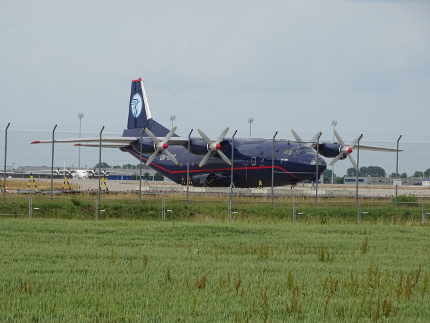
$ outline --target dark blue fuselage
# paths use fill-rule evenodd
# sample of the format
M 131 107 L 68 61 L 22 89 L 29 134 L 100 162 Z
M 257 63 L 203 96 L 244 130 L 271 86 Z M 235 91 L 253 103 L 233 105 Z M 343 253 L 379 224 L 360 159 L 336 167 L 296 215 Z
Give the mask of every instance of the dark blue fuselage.
M 326 168 L 326 163 L 322 158 L 317 156 L 316 152 L 307 146 L 293 142 L 284 140 L 276 141 L 274 145 L 272 139 L 235 139 L 233 157 L 232 153 L 233 139 L 225 139 L 221 144 L 221 149 L 232 162 L 234 167 L 227 164 L 216 154 L 210 158 L 202 168 L 198 166 L 206 150 L 202 150 L 201 154 L 190 153 L 184 146 L 169 146 L 169 151 L 175 156 L 179 163 L 177 166 L 162 153 L 149 165 L 164 176 L 179 184 L 186 184 L 188 159 L 190 163 L 189 172 L 191 184 L 195 186 L 229 186 L 231 182 L 231 177 L 233 173 L 233 182 L 235 187 L 254 187 L 271 186 L 273 170 L 273 186 L 293 185 L 299 182 L 314 180 L 322 174 Z M 124 149 L 139 159 L 141 155 L 139 152 L 141 144 L 137 143 Z M 146 162 L 151 154 L 142 154 L 142 161 Z M 272 164 L 272 156 L 276 157 Z

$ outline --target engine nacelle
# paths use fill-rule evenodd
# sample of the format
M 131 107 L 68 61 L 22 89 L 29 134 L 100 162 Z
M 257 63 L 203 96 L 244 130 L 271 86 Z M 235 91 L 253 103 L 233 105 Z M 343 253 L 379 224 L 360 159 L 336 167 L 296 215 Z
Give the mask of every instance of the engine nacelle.
M 203 139 L 197 138 L 191 138 L 189 147 L 190 147 L 189 151 L 194 154 L 199 155 L 205 155 L 208 151 L 207 144 Z
M 142 144 L 140 144 L 140 137 L 137 142 L 133 144 L 134 148 L 138 151 L 141 151 L 141 153 L 153 153 L 156 149 L 154 143 L 150 138 L 144 137 L 142 139 Z
M 329 158 L 333 158 L 340 154 L 341 145 L 337 143 L 320 143 L 318 148 L 319 154 L 323 156 Z M 340 159 L 342 159 L 346 157 L 346 156 L 342 158 Z

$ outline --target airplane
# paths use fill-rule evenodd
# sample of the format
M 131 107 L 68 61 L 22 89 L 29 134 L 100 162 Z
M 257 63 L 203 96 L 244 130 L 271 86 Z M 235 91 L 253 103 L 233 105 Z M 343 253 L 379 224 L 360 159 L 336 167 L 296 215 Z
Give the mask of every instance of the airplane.
M 87 168 L 85 169 L 74 169 L 68 168 L 66 169 L 64 165 L 63 169 L 61 169 L 59 167 L 55 170 L 53 170 L 53 175 L 58 176 L 62 175 L 62 176 L 75 179 L 89 179 L 100 176 L 99 175 L 99 173 L 98 169 L 96 169 L 90 170 L 87 163 Z M 31 171 L 32 176 L 33 175 L 49 175 L 51 172 L 51 170 L 42 170 L 38 171 Z M 105 177 L 106 178 L 109 176 L 110 172 L 105 169 L 101 170 L 101 177 Z
M 226 138 L 229 128 L 225 128 L 217 138 L 211 139 L 202 130 L 198 129 L 199 137 L 181 137 L 175 134 L 177 127 L 168 129 L 153 119 L 150 110 L 142 78 L 131 81 L 131 91 L 128 109 L 128 116 L 127 127 L 123 132 L 122 137 L 90 138 L 76 138 L 55 140 L 54 143 L 74 143 L 78 146 L 117 148 L 130 154 L 174 182 L 183 185 L 187 185 L 187 174 L 189 174 L 188 184 L 193 186 L 218 187 L 227 187 L 231 186 L 245 188 L 271 186 L 273 173 L 273 186 L 295 185 L 300 182 L 318 180 L 328 166 L 322 156 L 332 158 L 336 161 L 344 158 L 352 152 L 342 141 L 338 139 L 340 143 L 320 143 L 318 149 L 318 153 L 314 150 L 315 144 L 310 146 L 299 138 L 294 141 L 284 139 L 280 140 L 257 138 Z M 49 140 L 32 141 L 32 144 L 53 143 Z
M 54 171 L 54 173 L 58 175 L 61 174 L 65 174 L 63 175 L 67 177 L 71 177 L 74 179 L 88 179 L 99 176 L 98 171 L 99 170 L 93 169 L 95 170 L 90 170 L 87 166 L 87 169 L 69 169 L 65 171 L 64 170 Z M 108 173 L 105 169 L 101 171 L 101 176 L 104 177 L 108 177 L 109 175 L 109 171 Z

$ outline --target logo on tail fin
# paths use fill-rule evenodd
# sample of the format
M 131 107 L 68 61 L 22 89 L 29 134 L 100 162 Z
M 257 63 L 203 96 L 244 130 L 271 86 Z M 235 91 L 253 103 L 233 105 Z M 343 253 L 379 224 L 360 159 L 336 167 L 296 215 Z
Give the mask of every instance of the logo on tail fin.
M 136 118 L 139 116 L 142 110 L 142 98 L 140 94 L 139 93 L 135 93 L 130 102 L 130 107 L 132 115 Z

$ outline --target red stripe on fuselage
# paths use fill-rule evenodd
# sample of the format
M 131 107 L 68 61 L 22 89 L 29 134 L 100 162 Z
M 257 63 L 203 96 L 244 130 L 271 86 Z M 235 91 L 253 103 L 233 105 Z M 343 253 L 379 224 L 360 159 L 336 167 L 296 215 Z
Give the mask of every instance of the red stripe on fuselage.
M 229 171 L 232 169 L 229 167 L 227 168 L 212 169 L 194 170 L 189 170 L 190 173 L 194 173 L 194 172 L 198 173 L 215 172 L 225 171 Z M 253 166 L 251 167 L 234 167 L 233 170 L 244 170 L 263 169 L 272 168 L 272 166 Z M 186 173 L 187 171 L 188 170 L 184 170 L 172 171 L 152 162 L 151 164 L 162 170 L 169 173 L 174 174 Z M 279 166 L 275 166 L 274 168 L 278 169 L 290 175 L 291 176 L 301 180 L 301 178 L 300 178 L 281 167 Z M 134 150 L 130 150 L 128 151 L 139 158 L 141 157 L 144 160 L 148 160 L 148 159 L 142 156 L 135 151 Z

